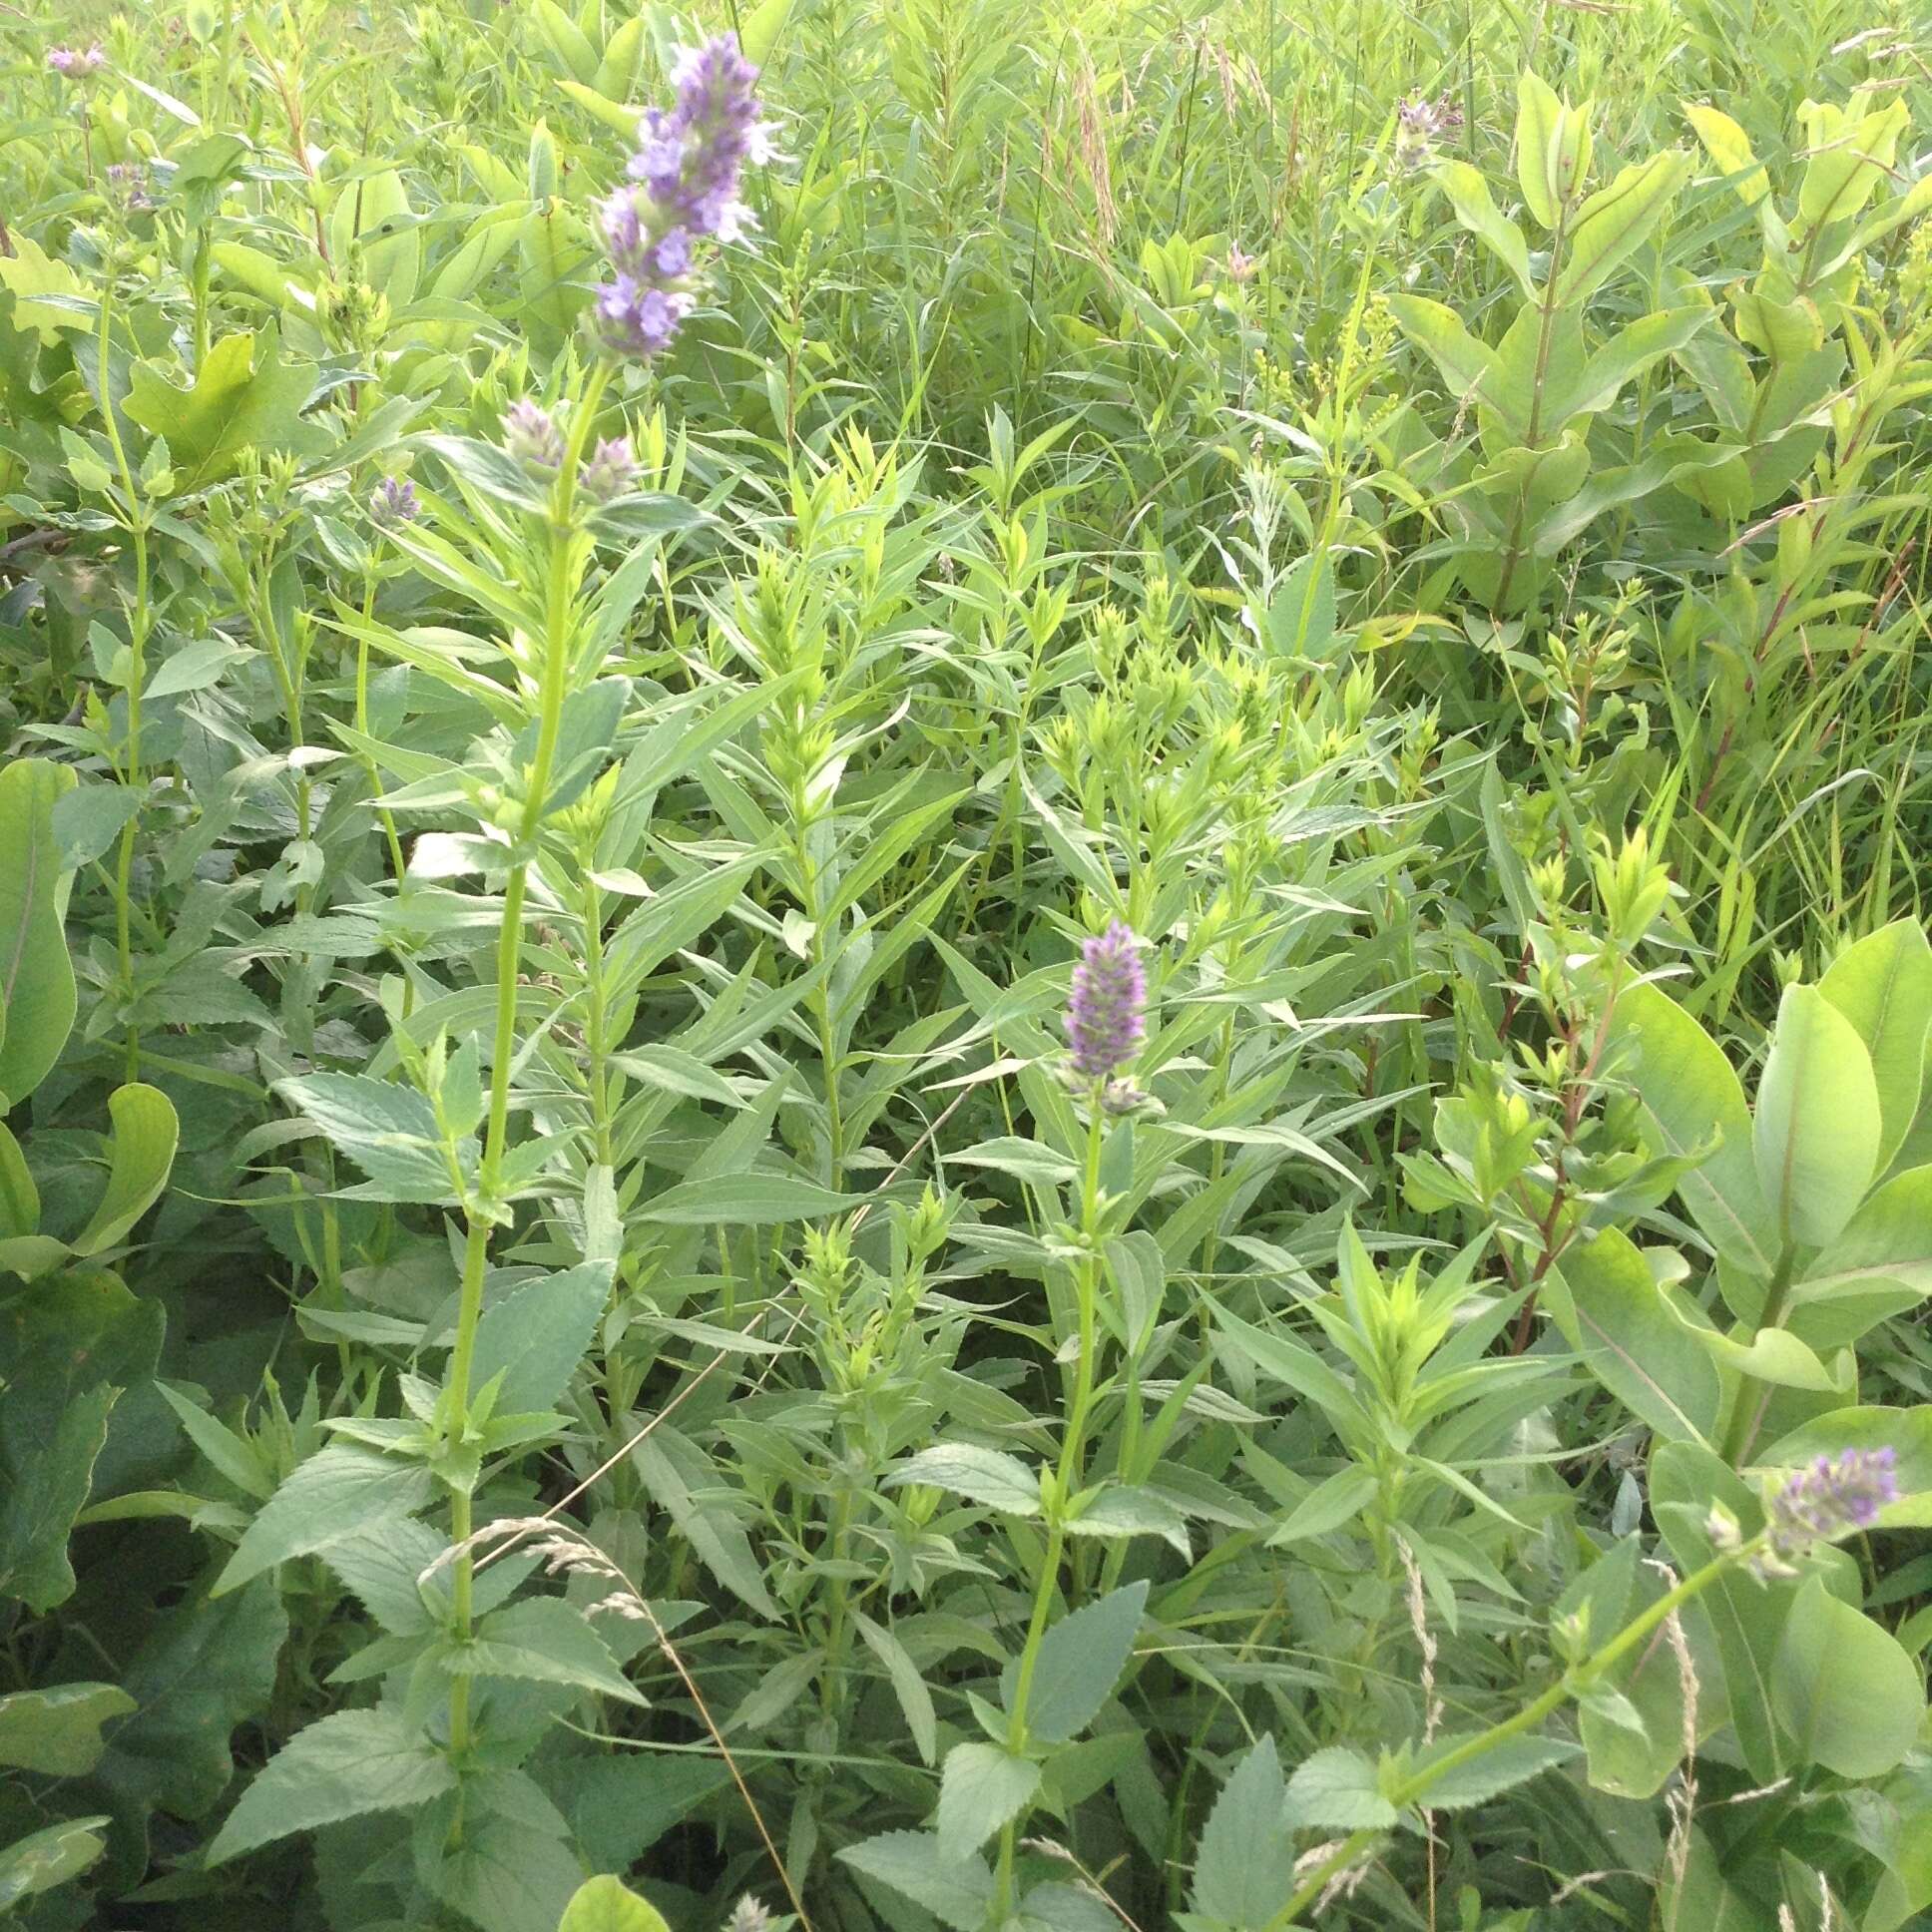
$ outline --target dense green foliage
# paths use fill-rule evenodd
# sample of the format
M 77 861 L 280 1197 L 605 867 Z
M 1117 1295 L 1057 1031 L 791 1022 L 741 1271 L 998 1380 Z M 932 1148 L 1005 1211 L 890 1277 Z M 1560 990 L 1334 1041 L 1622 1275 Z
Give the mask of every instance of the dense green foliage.
M 1924 927 L 1932 426 L 1932 81 L 1908 5 L 1762 0 L 1575 6 L 1234 0 L 1200 15 L 1113 0 L 782 0 L 707 5 L 194 0 L 115 16 L 38 0 L 0 13 L 0 1909 L 8 1927 L 620 1932 L 1580 1927 L 1894 1932 L 1932 1913 L 1932 953 Z M 730 29 L 755 61 L 782 158 L 746 178 L 761 234 L 721 247 L 669 352 L 613 364 L 588 328 L 608 195 L 684 44 Z

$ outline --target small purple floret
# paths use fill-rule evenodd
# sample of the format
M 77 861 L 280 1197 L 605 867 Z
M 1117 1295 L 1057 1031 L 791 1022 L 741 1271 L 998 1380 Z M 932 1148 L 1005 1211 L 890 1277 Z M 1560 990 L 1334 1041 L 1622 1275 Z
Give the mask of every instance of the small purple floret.
M 1087 1083 L 1104 1084 L 1133 1062 L 1145 1041 L 1146 979 L 1133 931 L 1117 918 L 1102 935 L 1086 939 L 1074 970 L 1065 1023 L 1071 1072 Z

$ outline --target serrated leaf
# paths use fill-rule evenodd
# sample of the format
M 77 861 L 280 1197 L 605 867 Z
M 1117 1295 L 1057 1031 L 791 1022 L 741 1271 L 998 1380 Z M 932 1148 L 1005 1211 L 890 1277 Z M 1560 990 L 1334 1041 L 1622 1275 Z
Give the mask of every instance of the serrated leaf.
M 1272 1735 L 1264 1735 L 1242 1757 L 1221 1788 L 1200 1839 L 1192 1899 L 1195 1912 L 1233 1927 L 1265 1926 L 1276 1916 L 1293 1887 L 1295 1855 L 1285 1811 L 1286 1786 Z
M 1065 1742 L 1086 1727 L 1106 1704 L 1131 1655 L 1149 1592 L 1148 1582 L 1140 1581 L 1114 1591 L 1051 1627 L 1040 1645 L 1025 1717 L 1028 1736 L 1042 1743 Z M 1014 1713 L 1020 1664 L 1015 1660 L 1007 1665 L 1001 1684 L 1002 1702 L 1010 1715 Z
M 500 1372 L 504 1379 L 493 1410 L 498 1415 L 532 1414 L 553 1410 L 585 1355 L 609 1295 L 613 1268 L 608 1262 L 588 1262 L 523 1285 L 487 1309 L 478 1324 L 470 1390 L 481 1390 Z
M 954 1745 L 945 1758 L 936 1822 L 941 1855 L 963 1856 L 976 1850 L 986 1839 L 1025 1809 L 1040 1784 L 1039 1764 L 990 1742 L 973 1741 Z
M 299 417 L 314 387 L 314 371 L 280 362 L 278 332 L 271 326 L 258 337 L 248 330 L 230 335 L 213 346 L 188 389 L 177 385 L 158 365 L 146 361 L 133 364 L 125 412 L 137 424 L 166 439 L 180 491 L 194 492 L 236 473 L 247 453 L 311 456 L 328 445 L 328 431 Z
M 356 1444 L 332 1443 L 297 1468 L 256 1515 L 216 1584 L 214 1594 L 220 1596 L 294 1557 L 318 1553 L 377 1524 L 408 1517 L 427 1504 L 434 1488 L 430 1472 L 420 1464 L 405 1462 Z
M 1481 1754 L 1429 1781 L 1415 1802 L 1427 1809 L 1458 1809 L 1481 1803 L 1578 1754 L 1582 1746 L 1564 1739 L 1526 1736 L 1506 1739 Z M 1429 1767 L 1480 1734 L 1474 1732 L 1443 1737 L 1415 1762 L 1413 1775 L 1419 1778 L 1427 1774 Z
M 264 1843 L 363 1813 L 413 1809 L 455 1788 L 456 1776 L 446 1756 L 400 1713 L 386 1708 L 332 1712 L 296 1732 L 252 1780 L 209 1849 L 208 1862 L 216 1865 Z
M 948 1858 L 934 1833 L 903 1831 L 883 1834 L 840 1849 L 836 1855 L 855 1870 L 909 1900 L 958 1932 L 980 1932 L 992 1902 L 994 1890 L 993 1874 L 981 1857 Z
M 610 1651 L 583 1611 L 559 1598 L 529 1598 L 493 1612 L 478 1621 L 473 1639 L 452 1654 L 447 1668 L 459 1673 L 569 1685 L 636 1704 L 646 1701 L 622 1675 Z
M 1375 1828 L 1396 1823 L 1398 1813 L 1381 1791 L 1376 1766 L 1360 1753 L 1342 1746 L 1332 1746 L 1315 1752 L 1298 1765 L 1287 1782 L 1288 1814 L 1296 1825 L 1332 1830 Z
M 916 1484 L 942 1489 L 1015 1516 L 1030 1517 L 1040 1514 L 1039 1480 L 1026 1464 L 1005 1453 L 969 1444 L 940 1444 L 927 1449 L 889 1471 L 882 1484 L 890 1489 Z

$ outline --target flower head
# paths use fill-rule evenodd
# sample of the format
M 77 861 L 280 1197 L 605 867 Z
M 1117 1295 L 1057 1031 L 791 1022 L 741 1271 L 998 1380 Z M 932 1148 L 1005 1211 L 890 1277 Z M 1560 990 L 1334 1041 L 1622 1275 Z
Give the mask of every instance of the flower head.
M 380 530 L 394 530 L 417 520 L 420 513 L 420 504 L 412 481 L 390 475 L 383 479 L 370 498 L 368 512 L 371 522 Z
M 585 495 L 598 504 L 608 503 L 625 494 L 636 485 L 639 465 L 631 444 L 624 438 L 612 438 L 600 442 L 592 455 L 585 459 L 580 472 L 579 484 Z
M 1105 1085 L 1133 1062 L 1145 1040 L 1146 980 L 1134 933 L 1117 918 L 1102 935 L 1083 941 L 1081 958 L 1074 968 L 1065 1024 L 1071 1072 L 1086 1084 Z
M 567 450 L 563 432 L 551 414 L 529 398 L 521 398 L 503 416 L 503 446 L 508 453 L 533 471 L 553 473 L 561 467 Z
M 105 174 L 107 196 L 112 205 L 127 214 L 154 212 L 157 206 L 153 191 L 153 177 L 148 164 L 143 161 L 110 164 Z
M 1430 161 L 1439 140 L 1463 126 L 1463 113 L 1446 91 L 1433 102 L 1416 96 L 1403 103 L 1398 112 L 1398 125 L 1394 151 L 1397 164 L 1407 170 L 1416 170 Z
M 724 1932 L 767 1932 L 772 1922 L 768 1910 L 752 1895 L 746 1894 L 737 1901 Z
M 731 36 L 722 36 L 680 54 L 672 70 L 678 98 L 673 109 L 652 108 L 644 117 L 626 171 L 627 183 L 601 210 L 601 226 L 614 272 L 598 289 L 593 321 L 604 346 L 613 354 L 646 359 L 667 347 L 694 301 L 691 279 L 697 265 L 696 244 L 703 237 L 729 242 L 747 232 L 753 221 L 738 194 L 743 166 L 770 158 L 769 132 L 758 118 L 754 86 L 758 70 L 743 58 Z
M 1227 254 L 1226 270 L 1230 279 L 1239 285 L 1249 281 L 1255 273 L 1258 264 L 1256 258 L 1245 251 L 1238 242 L 1230 242 Z
M 68 78 L 85 78 L 93 74 L 106 64 L 107 56 L 102 44 L 97 41 L 84 49 L 62 46 L 51 49 L 46 56 L 46 64 L 51 70 Z

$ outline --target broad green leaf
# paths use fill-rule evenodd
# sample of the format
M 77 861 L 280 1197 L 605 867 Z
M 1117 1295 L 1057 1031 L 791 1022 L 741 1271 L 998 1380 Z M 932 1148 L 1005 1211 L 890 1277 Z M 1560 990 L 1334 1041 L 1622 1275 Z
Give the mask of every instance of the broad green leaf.
M 746 59 L 760 67 L 767 65 L 776 51 L 779 40 L 793 10 L 795 0 L 761 0 L 744 18 L 738 30 L 740 47 Z
M 1800 1589 L 1783 1632 L 1772 1674 L 1773 1702 L 1803 1762 L 1819 1764 L 1844 1777 L 1866 1779 L 1879 1777 L 1899 1764 L 1916 1743 L 1926 1708 L 1922 1675 L 1910 1656 L 1889 1633 L 1827 1590 L 1821 1579 L 1812 1576 Z
M 76 1586 L 66 1547 L 75 1518 L 88 1502 L 95 1465 L 106 1442 L 109 1417 L 124 1391 L 147 1383 L 159 1354 L 166 1315 L 158 1299 L 134 1296 L 116 1276 L 99 1269 L 67 1268 L 0 1303 L 0 1600 L 13 1595 L 41 1614 L 67 1599 Z
M 1463 1764 L 1431 1779 L 1416 1802 L 1427 1809 L 1458 1809 L 1482 1803 L 1579 1754 L 1581 1746 L 1563 1738 L 1524 1736 L 1505 1740 Z M 1466 1732 L 1443 1736 L 1415 1761 L 1413 1777 L 1428 1776 L 1430 1767 L 1480 1733 Z
M 1498 211 L 1486 181 L 1474 167 L 1458 159 L 1438 162 L 1432 178 L 1448 200 L 1459 224 L 1482 241 L 1512 274 L 1526 300 L 1535 298 L 1537 291 L 1531 270 L 1528 247 L 1523 234 Z M 1534 205 L 1531 212 L 1544 219 Z
M 1496 352 L 1471 335 L 1454 311 L 1441 303 L 1418 296 L 1396 295 L 1388 297 L 1388 308 L 1403 332 L 1435 362 L 1457 403 L 1472 399 L 1479 395 L 1521 423 L 1508 399 L 1498 393 Z
M 0 1848 L 0 1913 L 5 1913 L 19 1901 L 58 1886 L 84 1872 L 98 1860 L 105 1846 L 104 1831 L 111 1821 L 107 1816 L 87 1816 L 47 1826 Z
M 1849 1021 L 1868 1051 L 1877 1086 L 1882 1125 L 1875 1172 L 1885 1173 L 1918 1112 L 1928 1030 L 1932 1030 L 1932 948 L 1918 919 L 1900 919 L 1861 939 L 1842 953 L 1817 983 L 1817 991 Z
M 294 1557 L 318 1553 L 371 1527 L 411 1516 L 429 1500 L 434 1484 L 427 1468 L 354 1443 L 333 1443 L 299 1465 L 254 1518 L 214 1587 L 218 1597 Z
M 942 1856 L 958 1858 L 974 1853 L 986 1839 L 1025 1809 L 1040 1784 L 1039 1764 L 991 1742 L 975 1741 L 956 1744 L 946 1755 L 936 1818 L 937 1835 Z
M 1090 1499 L 1065 1525 L 1069 1536 L 1122 1537 L 1147 1534 L 1160 1536 L 1186 1561 L 1193 1555 L 1184 1517 L 1171 1503 L 1147 1488 L 1131 1485 L 1108 1485 Z
M 76 783 L 72 771 L 41 759 L 16 759 L 0 770 L 0 1112 L 24 1100 L 52 1068 L 72 1029 L 77 1003 L 75 978 L 63 930 L 59 848 L 52 825 L 55 803 Z
M 862 1641 L 885 1670 L 916 1749 L 924 1762 L 931 1765 L 937 1754 L 937 1722 L 931 1694 L 905 1646 L 893 1632 L 853 1608 L 849 1615 Z
M 1336 627 L 1336 601 L 1333 568 L 1326 554 L 1313 554 L 1297 559 L 1280 580 L 1266 616 L 1267 643 L 1273 652 L 1291 659 L 1320 661 L 1326 658 Z
M 430 1102 L 413 1089 L 364 1075 L 322 1073 L 277 1081 L 275 1091 L 319 1127 L 334 1148 L 358 1165 L 371 1179 L 355 1192 L 368 1199 L 407 1203 L 439 1204 L 454 1201 L 456 1187 Z M 467 1136 L 458 1145 L 458 1164 L 466 1170 L 474 1166 L 475 1141 Z
M 278 333 L 271 325 L 259 335 L 241 331 L 215 344 L 187 390 L 179 386 L 152 361 L 134 364 L 125 412 L 136 423 L 166 440 L 180 491 L 195 492 L 236 473 L 247 452 L 312 456 L 328 445 L 329 432 L 299 415 L 315 384 L 312 370 L 281 362 Z
M 1798 192 L 1799 225 L 1807 236 L 1823 225 L 1855 217 L 1893 166 L 1900 137 L 1910 124 L 1911 112 L 1904 100 L 1895 100 L 1882 109 L 1861 113 L 1830 103 L 1806 101 L 1797 109 L 1808 157 Z
M 1719 173 L 1746 206 L 1753 207 L 1768 193 L 1768 178 L 1763 167 L 1757 162 L 1745 132 L 1730 116 L 1705 104 L 1687 104 L 1685 113 Z
M 94 1768 L 104 1748 L 100 1729 L 105 1722 L 133 1711 L 137 1703 L 121 1688 L 103 1684 L 69 1684 L 0 1697 L 0 1765 L 53 1776 L 78 1776 Z
M 1570 1311 L 1552 1298 L 1559 1320 L 1575 1328 L 1571 1340 L 1597 1377 L 1660 1437 L 1707 1444 L 1716 1426 L 1722 1395 L 1721 1378 L 1708 1353 L 1667 1304 L 1640 1251 L 1622 1231 L 1607 1229 L 1589 1241 L 1572 1244 L 1555 1269 L 1569 1295 Z
M 1295 1849 L 1285 1810 L 1286 1787 L 1272 1735 L 1264 1735 L 1240 1759 L 1222 1787 L 1203 1831 L 1196 1858 L 1192 1904 L 1197 1914 L 1234 1926 L 1264 1926 L 1274 1918 L 1294 1886 Z
M 1378 1492 L 1379 1485 L 1372 1472 L 1353 1463 L 1322 1481 L 1300 1502 L 1286 1520 L 1268 1539 L 1271 1546 L 1278 1546 L 1309 1537 L 1327 1534 L 1355 1520 Z
M 585 1355 L 610 1294 L 612 1267 L 608 1262 L 587 1262 L 521 1286 L 486 1309 L 478 1324 L 470 1390 L 478 1392 L 500 1373 L 504 1377 L 492 1412 L 501 1417 L 553 1410 Z
M 1395 1824 L 1398 1813 L 1382 1792 L 1376 1765 L 1357 1751 L 1340 1745 L 1318 1750 L 1302 1761 L 1287 1780 L 1287 1818 L 1296 1826 L 1349 1831 Z
M 526 1598 L 482 1617 L 470 1642 L 457 1648 L 446 1664 L 452 1673 L 574 1686 L 638 1705 L 646 1701 L 618 1669 L 610 1651 L 583 1611 L 559 1598 Z
M 980 1856 L 954 1857 L 946 1854 L 934 1833 L 899 1831 L 886 1833 L 841 1848 L 836 1855 L 863 1876 L 909 1900 L 956 1932 L 982 1932 L 994 1894 L 994 1875 Z
M 658 1911 L 615 1876 L 605 1875 L 587 1880 L 572 1897 L 558 1925 L 557 1932 L 671 1932 L 668 1923 Z
M 1932 1167 L 1911 1167 L 1869 1195 L 1834 1241 L 1819 1252 L 1793 1286 L 1784 1325 L 1815 1348 L 1851 1343 L 1876 1323 L 1916 1305 L 1932 1292 Z
M 1519 78 L 1515 147 L 1519 182 L 1529 214 L 1546 230 L 1556 227 L 1560 206 L 1571 198 L 1588 159 L 1588 118 L 1569 109 L 1541 77 L 1526 69 Z
M 729 1493 L 721 1480 L 717 1466 L 673 1427 L 661 1426 L 632 1446 L 632 1462 L 649 1493 L 668 1514 L 710 1572 L 759 1616 L 772 1620 L 779 1614 L 765 1586 L 763 1569 L 751 1547 L 748 1536 L 729 1506 Z
M 113 1128 L 108 1189 L 85 1229 L 74 1241 L 74 1251 L 83 1256 L 95 1254 L 119 1242 L 161 1195 L 171 1171 L 180 1131 L 175 1107 L 160 1090 L 144 1083 L 130 1083 L 115 1090 L 108 1102 Z
M 681 1226 L 746 1226 L 816 1218 L 849 1211 L 863 1205 L 866 1197 L 840 1194 L 800 1178 L 766 1173 L 748 1173 L 675 1185 L 632 1210 L 632 1218 Z
M 275 1839 L 364 1813 L 413 1809 L 455 1788 L 456 1776 L 447 1757 L 397 1709 L 339 1711 L 320 1718 L 294 1734 L 251 1781 L 209 1849 L 208 1862 L 215 1865 Z
M 488 1804 L 488 1784 L 500 1781 L 518 1794 L 503 1798 L 430 1867 L 430 1881 L 436 1896 L 464 1923 L 485 1932 L 553 1932 L 584 1879 L 584 1866 L 563 1836 L 562 1823 L 532 1781 L 513 1773 L 506 1779 L 467 1779 L 463 1800 Z M 422 1817 L 423 1837 L 454 1816 L 453 1800 L 446 1798 Z
M 886 1473 L 882 1487 L 893 1488 L 916 1484 L 942 1489 L 1016 1516 L 1033 1517 L 1040 1513 L 1039 1479 L 1027 1465 L 1005 1453 L 968 1444 L 940 1444 L 924 1450 Z
M 1116 1590 L 1050 1627 L 1040 1647 L 1025 1715 L 1027 1734 L 1036 1741 L 1055 1744 L 1070 1739 L 1092 1722 L 1108 1700 L 1131 1656 L 1150 1588 L 1143 1580 Z M 1002 1704 L 1014 1715 L 1019 1677 L 1018 1659 L 1008 1663 L 1001 1681 Z
M 1680 1182 L 1679 1192 L 1696 1224 L 1716 1253 L 1750 1276 L 1766 1279 L 1773 1269 L 1775 1245 L 1751 1148 L 1751 1120 L 1740 1082 L 1723 1053 L 1692 1017 L 1654 986 L 1639 983 L 1620 996 L 1613 1015 L 1612 1042 L 1630 1047 L 1629 1076 L 1661 1154 L 1688 1156 L 1709 1148 L 1698 1167 Z
M 1691 157 L 1674 149 L 1627 168 L 1579 208 L 1555 281 L 1558 299 L 1567 306 L 1584 302 L 1657 230 L 1678 190 L 1691 170 Z
M 1598 414 L 1610 407 L 1627 384 L 1664 357 L 1680 352 L 1714 318 L 1714 311 L 1707 305 L 1691 304 L 1650 313 L 1621 328 L 1584 363 L 1575 380 L 1553 388 L 1546 404 L 1548 421 L 1562 424 L 1578 414 Z
M 49 255 L 29 234 L 12 235 L 9 252 L 0 255 L 0 288 L 14 295 L 12 326 L 36 332 L 43 347 L 52 348 L 59 342 L 62 330 L 88 330 L 94 325 L 87 308 L 97 305 L 96 293 L 64 260 Z
M 1769 1053 L 1759 1083 L 1753 1125 L 1753 1145 L 1760 1187 L 1780 1241 L 1818 1248 L 1832 1241 L 1854 1213 L 1875 1174 L 1881 1131 L 1880 1103 L 1870 1056 L 1852 1023 L 1814 987 L 1794 984 L 1784 990 Z

